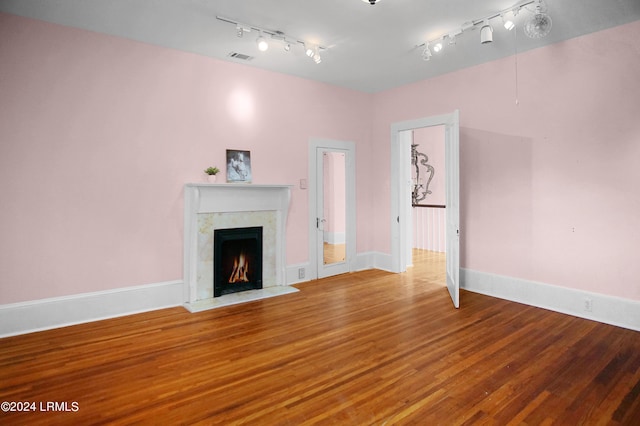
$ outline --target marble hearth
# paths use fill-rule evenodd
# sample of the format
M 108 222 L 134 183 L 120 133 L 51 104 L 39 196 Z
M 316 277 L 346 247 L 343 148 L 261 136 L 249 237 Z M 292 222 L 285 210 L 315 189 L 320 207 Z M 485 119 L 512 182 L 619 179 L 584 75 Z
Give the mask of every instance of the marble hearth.
M 286 286 L 285 279 L 286 256 L 285 241 L 286 220 L 290 201 L 291 185 L 224 184 L 199 184 L 191 183 L 184 186 L 184 293 L 185 307 L 192 312 L 284 294 L 298 290 L 292 287 Z M 215 229 L 262 226 L 263 230 L 263 289 L 253 290 L 213 297 L 214 264 L 213 241 Z

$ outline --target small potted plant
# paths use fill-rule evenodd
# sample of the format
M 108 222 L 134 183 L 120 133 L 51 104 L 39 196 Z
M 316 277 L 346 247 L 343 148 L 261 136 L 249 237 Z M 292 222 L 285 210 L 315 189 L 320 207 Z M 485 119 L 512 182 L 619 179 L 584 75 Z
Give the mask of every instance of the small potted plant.
M 216 167 L 209 167 L 203 171 L 207 174 L 207 181 L 210 183 L 215 183 L 216 181 L 216 175 L 221 171 Z

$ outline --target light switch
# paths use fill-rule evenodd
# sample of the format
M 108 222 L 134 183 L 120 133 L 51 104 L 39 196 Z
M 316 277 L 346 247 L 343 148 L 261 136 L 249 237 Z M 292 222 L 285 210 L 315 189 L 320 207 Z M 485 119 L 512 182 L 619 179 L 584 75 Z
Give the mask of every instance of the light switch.
M 300 179 L 300 189 L 307 189 L 307 179 Z

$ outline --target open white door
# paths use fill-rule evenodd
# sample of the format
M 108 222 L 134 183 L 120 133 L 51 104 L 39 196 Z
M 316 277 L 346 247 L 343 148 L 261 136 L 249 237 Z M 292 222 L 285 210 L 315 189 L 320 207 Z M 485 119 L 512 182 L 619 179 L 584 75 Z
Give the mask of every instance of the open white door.
M 403 136 L 403 132 L 420 128 L 445 125 L 445 159 L 446 173 L 445 186 L 447 211 L 446 216 L 447 221 L 446 238 L 446 269 L 447 285 L 454 307 L 459 307 L 459 162 L 459 113 L 456 109 L 453 113 L 391 124 L 391 262 L 390 269 L 394 272 L 404 272 L 409 263 L 407 246 L 410 246 L 411 203 L 407 196 L 407 187 L 410 183 L 410 174 L 409 147 Z
M 450 119 L 445 128 L 445 156 L 446 178 L 445 186 L 446 198 L 446 276 L 447 286 L 452 300 L 455 307 L 459 308 L 459 202 L 459 114 L 457 110 L 450 116 Z
M 355 218 L 355 143 L 320 139 L 312 139 L 310 143 L 310 179 L 309 183 L 310 229 L 310 278 L 322 278 L 353 271 L 355 262 L 356 227 Z

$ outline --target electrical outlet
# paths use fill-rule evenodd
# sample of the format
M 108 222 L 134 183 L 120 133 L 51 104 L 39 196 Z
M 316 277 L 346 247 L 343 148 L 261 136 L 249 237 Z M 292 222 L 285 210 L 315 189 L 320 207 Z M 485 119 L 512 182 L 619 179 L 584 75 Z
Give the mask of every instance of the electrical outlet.
M 584 301 L 584 310 L 587 312 L 592 312 L 592 307 L 593 309 L 592 303 L 593 305 L 592 299 L 588 298 L 585 298 Z
M 303 268 L 299 268 L 298 273 L 298 279 L 304 279 L 305 277 L 305 269 Z

